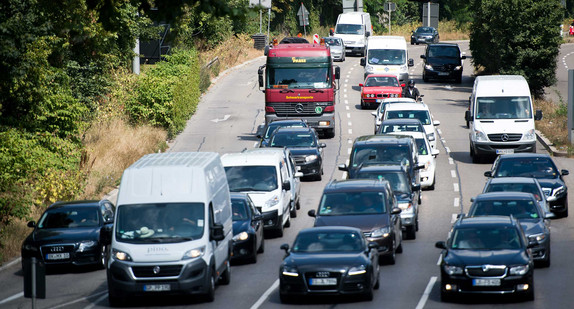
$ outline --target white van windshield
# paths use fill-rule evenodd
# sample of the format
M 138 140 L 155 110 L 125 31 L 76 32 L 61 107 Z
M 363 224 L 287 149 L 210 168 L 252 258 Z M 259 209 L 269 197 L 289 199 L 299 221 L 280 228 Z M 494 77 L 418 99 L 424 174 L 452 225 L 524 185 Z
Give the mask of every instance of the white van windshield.
M 153 204 L 145 204 L 123 205 L 118 208 L 118 212 L 116 224 L 116 240 L 120 242 L 139 243 L 172 243 L 188 241 L 201 238 L 203 234 L 205 223 L 204 203 L 155 203 Z
M 527 95 L 523 97 L 481 97 L 477 98 L 477 102 L 476 119 L 527 119 L 532 118 L 532 112 L 530 99 Z
M 230 191 L 233 192 L 260 191 L 266 191 L 264 192 L 272 191 L 278 188 L 277 174 L 275 166 L 228 166 L 230 167 L 225 167 L 225 169 Z
M 402 65 L 406 63 L 406 50 L 394 49 L 368 49 L 368 64 L 379 65 Z
M 362 35 L 364 34 L 362 25 L 360 24 L 337 24 L 336 27 L 335 32 L 338 34 L 353 34 Z

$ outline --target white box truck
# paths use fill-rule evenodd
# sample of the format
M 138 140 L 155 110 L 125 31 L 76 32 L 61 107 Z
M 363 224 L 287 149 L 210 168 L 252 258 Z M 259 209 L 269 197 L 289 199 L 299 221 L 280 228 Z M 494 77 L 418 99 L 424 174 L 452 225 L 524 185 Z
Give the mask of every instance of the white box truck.
M 367 41 L 366 52 L 365 57 L 361 59 L 360 63 L 365 69 L 364 75 L 365 79 L 369 74 L 393 74 L 397 76 L 400 84 L 407 84 L 409 78 L 408 67 L 413 66 L 415 61 L 411 58 L 408 58 L 407 44 L 405 38 L 401 36 L 370 36 Z
M 542 119 L 542 112 L 538 109 L 534 115 L 530 90 L 527 81 L 523 76 L 515 75 L 495 75 L 491 76 L 480 76 L 475 79 L 472 94 L 469 99 L 469 109 L 465 114 L 465 119 L 469 125 L 470 155 L 474 163 L 480 162 L 482 157 L 521 152 L 536 152 L 536 137 L 534 121 Z
M 208 301 L 213 301 L 216 282 L 228 284 L 230 280 L 230 253 L 232 249 L 232 215 L 229 190 L 225 172 L 218 154 L 203 152 L 147 154 L 124 171 L 119 189 L 110 256 L 107 266 L 107 276 L 109 299 L 111 306 L 121 305 L 129 297 L 163 294 L 180 294 L 201 295 Z
M 372 36 L 372 28 L 370 14 L 365 12 L 349 12 L 345 13 L 339 14 L 335 28 L 334 35 L 343 39 L 345 47 L 345 52 L 348 53 L 364 55 L 367 37 Z

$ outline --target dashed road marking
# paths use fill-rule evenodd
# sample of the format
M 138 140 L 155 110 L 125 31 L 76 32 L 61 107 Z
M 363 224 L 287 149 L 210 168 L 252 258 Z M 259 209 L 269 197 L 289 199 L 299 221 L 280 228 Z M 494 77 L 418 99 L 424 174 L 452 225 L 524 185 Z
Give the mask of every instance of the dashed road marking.
M 456 178 L 457 177 L 456 172 L 455 170 L 451 170 L 451 176 L 452 178 Z
M 455 200 L 454 201 L 453 206 L 455 207 L 459 207 L 460 205 L 460 199 L 461 198 L 457 197 L 453 199 Z
M 348 134 L 351 135 L 352 135 L 352 129 L 348 129 Z
M 252 305 L 250 309 L 257 309 L 266 301 L 269 296 L 279 285 L 279 279 L 277 279 L 266 292 L 263 293 L 263 294 L 254 305 Z
M 446 152 L 449 153 L 450 153 L 450 148 L 449 147 L 445 147 Z
M 453 183 L 454 191 L 455 192 L 459 192 L 459 184 L 457 183 Z
M 431 277 L 424 292 L 415 309 L 423 309 L 426 303 L 434 285 L 437 280 L 437 278 L 438 277 L 435 276 Z
M 349 113 L 347 113 L 347 118 L 351 118 L 351 114 Z
M 450 157 L 448 158 L 449 162 L 450 165 L 454 165 L 454 161 L 453 158 Z
M 455 222 L 456 222 L 458 215 L 459 214 L 453 213 L 451 217 L 451 224 Z

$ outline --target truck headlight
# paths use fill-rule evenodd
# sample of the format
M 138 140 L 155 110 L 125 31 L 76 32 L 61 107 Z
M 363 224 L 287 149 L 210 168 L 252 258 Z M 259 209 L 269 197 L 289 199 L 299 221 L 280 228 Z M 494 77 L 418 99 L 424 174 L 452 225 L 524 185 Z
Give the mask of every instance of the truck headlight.
M 368 73 L 373 73 L 374 71 L 374 67 L 370 65 L 366 65 L 365 67 L 365 71 Z
M 112 257 L 117 260 L 124 261 L 132 261 L 132 259 L 130 255 L 128 253 L 114 249 L 112 251 Z
M 518 265 L 520 266 L 515 266 L 510 268 L 509 270 L 509 274 L 512 275 L 525 275 L 529 270 L 529 265 Z
M 389 236 L 391 232 L 391 228 L 389 227 L 384 227 L 382 228 L 373 230 L 371 233 L 371 237 L 377 238 L 375 237 L 381 237 L 385 238 Z
M 534 129 L 530 129 L 530 130 L 526 132 L 523 136 L 523 140 L 536 140 L 536 134 Z
M 277 195 L 274 195 L 274 196 L 265 202 L 265 206 L 268 207 L 272 207 L 278 204 L 279 203 L 279 199 Z
M 488 141 L 488 137 L 482 131 L 478 130 L 474 130 L 475 137 L 476 141 L 483 142 Z
M 190 251 L 185 252 L 182 258 L 182 260 L 192 259 L 197 258 L 203 256 L 203 255 L 205 251 L 205 246 L 203 246 L 198 248 L 197 248 L 189 250 Z
M 305 157 L 305 162 L 308 163 L 314 161 L 318 159 L 318 156 L 316 155 L 309 155 Z
M 403 65 L 400 67 L 400 71 L 403 72 L 407 72 L 408 68 L 408 67 L 407 65 Z
M 458 275 L 463 274 L 463 268 L 458 266 L 444 265 L 443 268 L 445 272 L 449 275 Z

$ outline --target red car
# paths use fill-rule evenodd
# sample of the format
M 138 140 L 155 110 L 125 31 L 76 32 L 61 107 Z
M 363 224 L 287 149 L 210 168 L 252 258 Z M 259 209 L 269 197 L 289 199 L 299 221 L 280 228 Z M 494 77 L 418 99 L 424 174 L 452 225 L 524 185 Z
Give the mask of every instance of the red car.
M 402 89 L 405 85 L 399 83 L 396 75 L 386 74 L 370 74 L 365 80 L 364 84 L 358 84 L 361 88 L 361 108 L 364 109 L 368 106 L 376 107 L 383 99 L 401 97 Z

